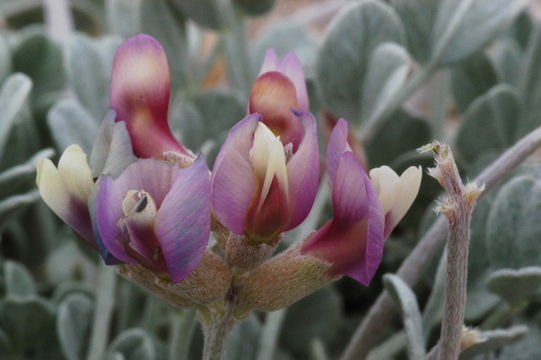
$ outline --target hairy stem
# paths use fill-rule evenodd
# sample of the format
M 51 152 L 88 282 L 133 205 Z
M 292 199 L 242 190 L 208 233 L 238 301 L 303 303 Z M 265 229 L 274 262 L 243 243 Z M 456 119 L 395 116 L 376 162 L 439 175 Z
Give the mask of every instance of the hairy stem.
M 204 335 L 204 344 L 202 360 L 223 360 L 225 357 L 225 346 L 228 336 L 234 325 L 233 313 L 232 309 L 227 311 L 224 317 L 219 317 L 213 318 L 207 325 L 203 325 Z
M 468 260 L 468 253 L 470 237 L 470 228 L 471 216 L 478 197 L 483 190 L 483 186 L 479 187 L 474 183 L 464 186 L 461 179 L 451 151 L 448 145 L 436 143 L 429 146 L 435 153 L 436 167 L 429 170 L 429 174 L 436 179 L 447 192 L 450 197 L 437 206 L 437 211 L 444 214 L 448 218 L 447 265 L 445 295 L 445 299 L 439 351 L 439 360 L 454 360 L 458 358 L 461 348 L 462 330 L 466 303 Z
M 391 319 L 395 310 L 394 304 L 388 293 L 384 291 L 372 306 L 351 339 L 340 360 L 356 360 L 365 359 L 369 351 L 378 341 L 384 332 L 386 326 Z M 397 273 L 408 285 L 412 286 L 416 284 L 432 258 L 438 254 L 445 242 L 447 230 L 446 228 L 447 222 L 444 217 L 440 216 L 427 231 L 411 253 L 402 264 Z M 541 126 L 524 137 L 504 153 L 481 173 L 474 182 L 486 184 L 484 189 L 488 190 L 493 187 L 536 150 L 541 146 Z

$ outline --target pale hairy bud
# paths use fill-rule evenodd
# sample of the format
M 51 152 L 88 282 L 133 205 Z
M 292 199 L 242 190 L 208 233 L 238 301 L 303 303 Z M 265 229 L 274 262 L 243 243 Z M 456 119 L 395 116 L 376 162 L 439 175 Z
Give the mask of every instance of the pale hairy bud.
M 486 341 L 486 337 L 483 337 L 480 332 L 476 329 L 463 326 L 462 332 L 461 345 L 461 351 L 469 347 L 478 343 Z
M 238 296 L 239 300 L 238 313 L 241 314 L 252 309 L 267 311 L 273 311 L 288 306 L 340 277 L 329 274 L 331 264 L 308 254 L 304 255 L 300 252 L 303 242 L 299 242 L 280 254 L 272 258 L 250 272 L 240 281 Z
M 231 267 L 235 267 L 244 270 L 249 270 L 253 269 L 271 257 L 279 243 L 279 237 L 273 242 L 268 243 L 254 244 L 247 240 L 245 236 L 231 233 L 226 243 L 225 252 L 227 261 Z
M 230 272 L 225 263 L 220 257 L 211 250 L 207 250 L 201 259 L 199 264 L 189 276 L 179 283 L 173 283 L 161 277 L 152 271 L 140 265 L 133 264 L 124 264 L 119 267 L 119 272 L 122 276 L 148 290 L 155 294 L 169 303 L 179 307 L 191 307 L 201 305 L 206 305 L 212 303 L 218 299 L 224 297 L 229 288 L 231 280 Z

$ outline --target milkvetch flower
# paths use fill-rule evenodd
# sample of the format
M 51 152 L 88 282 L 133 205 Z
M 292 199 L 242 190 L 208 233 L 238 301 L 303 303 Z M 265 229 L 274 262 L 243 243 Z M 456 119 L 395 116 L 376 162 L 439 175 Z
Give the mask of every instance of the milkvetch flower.
M 258 114 L 250 114 L 232 128 L 216 159 L 212 175 L 212 206 L 218 220 L 233 232 L 246 236 L 254 243 L 268 243 L 277 239 L 280 233 L 292 229 L 301 223 L 307 215 L 313 203 L 317 189 L 319 173 L 319 158 L 315 118 L 308 112 L 292 112 L 293 116 L 303 125 L 303 135 L 296 150 L 284 145 L 281 140 L 263 121 L 263 117 Z
M 139 34 L 128 39 L 121 44 L 116 53 L 113 64 L 109 93 L 109 100 L 110 106 L 117 114 L 116 121 L 124 121 L 130 135 L 135 155 L 145 158 L 152 157 L 161 157 L 164 152 L 173 152 L 193 161 L 194 155 L 174 138 L 168 124 L 168 113 L 170 93 L 170 73 L 165 51 L 158 41 L 149 35 Z
M 298 147 L 303 136 L 303 125 L 291 110 L 308 111 L 309 107 L 308 97 L 303 67 L 302 63 L 293 52 L 287 53 L 280 62 L 274 49 L 269 49 L 266 53 L 260 72 L 251 90 L 248 109 L 248 113 L 259 113 L 263 118 L 262 122 L 275 134 L 279 136 L 284 145 L 291 143 L 294 150 Z
M 83 150 L 77 145 L 70 145 L 65 150 L 58 162 L 58 168 L 48 159 L 40 159 L 37 164 L 37 171 L 36 182 L 41 196 L 50 209 L 66 223 L 80 236 L 93 246 L 95 246 L 95 242 L 87 203 L 93 188 L 94 184 L 91 171 L 87 161 L 87 157 Z
M 96 217 L 100 248 L 104 248 L 120 261 L 131 264 L 138 263 L 156 272 L 169 274 L 173 282 L 179 282 L 189 275 L 199 262 L 205 251 L 210 233 L 210 188 L 209 171 L 204 159 L 200 157 L 190 166 L 182 168 L 173 162 L 156 159 L 140 159 L 127 166 L 118 178 L 103 176 L 99 180 L 96 202 Z
M 346 120 L 340 119 L 332 132 L 327 151 L 327 171 L 332 188 L 333 218 L 308 238 L 302 246 L 301 253 L 318 257 L 332 264 L 330 273 L 350 276 L 365 285 L 369 284 L 382 259 L 384 240 L 410 207 L 418 192 L 421 176 L 420 168 L 410 167 L 400 178 L 388 166 L 371 171 L 372 181 L 368 176 L 348 144 L 348 128 Z

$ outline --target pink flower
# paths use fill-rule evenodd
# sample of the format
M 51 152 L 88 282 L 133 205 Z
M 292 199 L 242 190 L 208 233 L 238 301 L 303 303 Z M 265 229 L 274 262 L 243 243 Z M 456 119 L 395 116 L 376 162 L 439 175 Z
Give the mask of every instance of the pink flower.
M 369 284 L 381 262 L 383 254 L 383 243 L 385 239 L 410 207 L 417 194 L 420 185 L 421 175 L 421 168 L 410 167 L 400 178 L 388 167 L 373 169 L 370 173 L 373 177 L 372 182 L 347 143 L 348 127 L 346 120 L 340 119 L 332 132 L 327 151 L 327 171 L 332 188 L 333 218 L 311 235 L 302 246 L 301 252 L 318 257 L 332 264 L 330 272 L 334 275 L 346 275 L 351 277 L 365 285 Z

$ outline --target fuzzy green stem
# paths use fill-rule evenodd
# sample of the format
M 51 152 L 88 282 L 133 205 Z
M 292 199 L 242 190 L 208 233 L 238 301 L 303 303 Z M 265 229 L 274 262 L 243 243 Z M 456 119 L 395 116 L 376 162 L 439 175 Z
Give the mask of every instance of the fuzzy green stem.
M 230 312 L 229 310 L 225 317 L 212 319 L 209 324 L 203 326 L 204 338 L 204 347 L 202 360 L 223 360 L 225 357 L 225 346 L 228 336 L 234 325 L 234 321 L 231 310 Z

